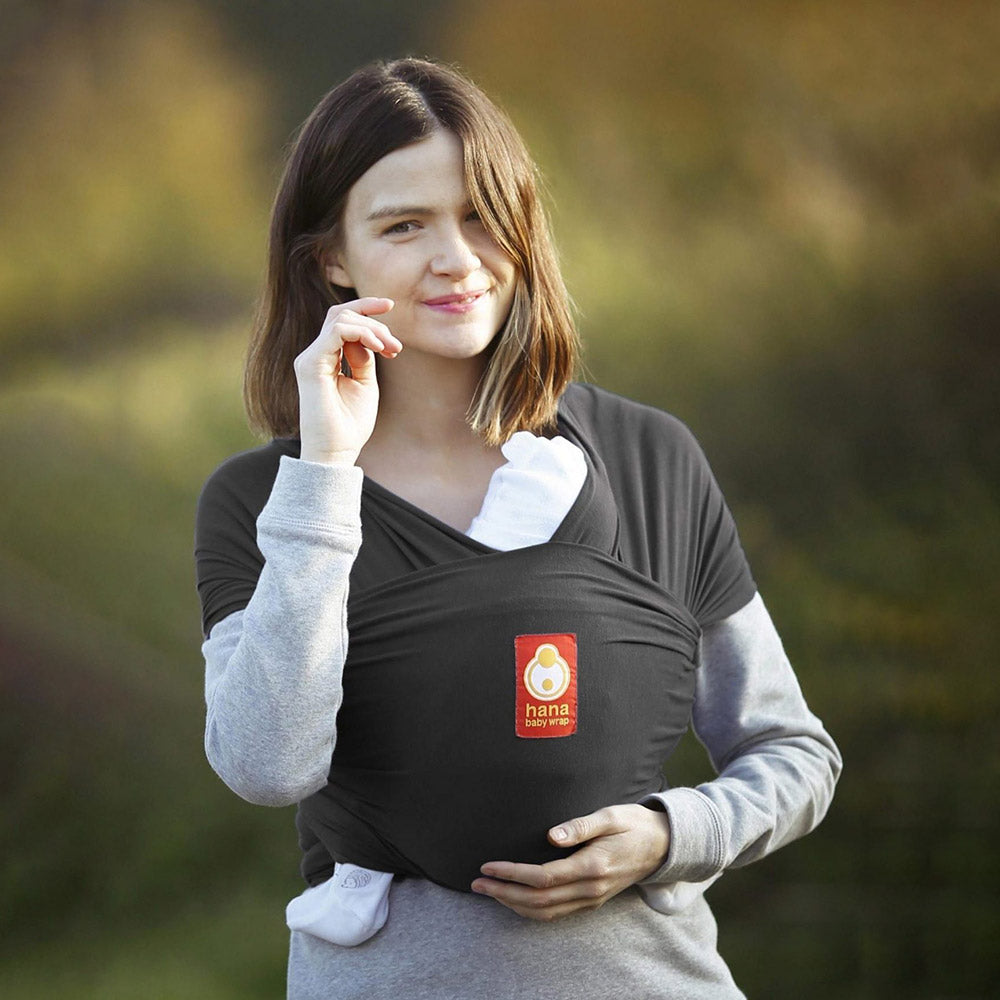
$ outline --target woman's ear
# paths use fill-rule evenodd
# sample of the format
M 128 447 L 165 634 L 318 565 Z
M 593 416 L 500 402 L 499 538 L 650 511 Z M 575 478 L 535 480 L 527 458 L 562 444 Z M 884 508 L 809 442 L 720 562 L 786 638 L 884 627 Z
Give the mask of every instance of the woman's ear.
M 347 270 L 343 265 L 340 252 L 332 249 L 323 253 L 321 261 L 327 280 L 332 284 L 348 288 L 353 288 L 354 284 Z

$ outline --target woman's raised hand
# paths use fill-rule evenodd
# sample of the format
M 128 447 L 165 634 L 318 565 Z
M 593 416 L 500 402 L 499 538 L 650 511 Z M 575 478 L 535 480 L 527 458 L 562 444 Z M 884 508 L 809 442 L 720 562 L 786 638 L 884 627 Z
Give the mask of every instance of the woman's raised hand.
M 637 804 L 610 806 L 591 814 L 571 820 L 549 831 L 549 841 L 558 846 L 569 847 L 583 845 L 568 857 L 541 865 L 491 861 L 481 868 L 484 878 L 476 879 L 471 886 L 474 891 L 491 897 L 524 917 L 548 922 L 578 912 L 597 909 L 615 895 L 652 874 L 664 863 L 671 840 L 668 814 Z
M 402 349 L 402 345 L 385 324 L 373 318 L 392 310 L 393 300 L 385 298 L 367 297 L 330 307 L 318 337 L 295 359 L 294 366 L 299 391 L 301 454 L 303 460 L 331 464 L 353 464 L 374 429 L 378 406 L 378 392 L 374 354 L 393 359 Z M 342 359 L 347 361 L 351 374 L 342 373 Z

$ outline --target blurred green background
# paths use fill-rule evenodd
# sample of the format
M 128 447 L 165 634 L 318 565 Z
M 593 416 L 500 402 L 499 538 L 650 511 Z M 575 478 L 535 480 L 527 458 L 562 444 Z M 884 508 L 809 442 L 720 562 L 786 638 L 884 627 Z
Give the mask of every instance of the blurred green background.
M 263 266 L 267 212 L 288 136 L 325 90 L 367 59 L 420 53 L 458 63 L 509 110 L 543 167 L 567 278 L 579 308 L 590 379 L 679 414 L 702 440 L 737 517 L 754 569 L 812 705 L 841 743 L 847 768 L 829 818 L 816 834 L 712 888 L 723 953 L 752 998 L 975 998 L 1000 995 L 998 649 L 1000 314 L 1000 6 L 993 2 L 760 0 L 756 2 L 345 2 L 8 0 L 0 3 L 0 525 L 0 995 L 6 998 L 264 998 L 284 995 L 284 902 L 299 889 L 292 811 L 249 807 L 225 789 L 203 760 L 200 635 L 191 556 L 192 516 L 201 482 L 225 455 L 252 445 L 240 408 L 240 361 Z M 668 770 L 673 782 L 699 781 L 707 766 L 691 740 Z

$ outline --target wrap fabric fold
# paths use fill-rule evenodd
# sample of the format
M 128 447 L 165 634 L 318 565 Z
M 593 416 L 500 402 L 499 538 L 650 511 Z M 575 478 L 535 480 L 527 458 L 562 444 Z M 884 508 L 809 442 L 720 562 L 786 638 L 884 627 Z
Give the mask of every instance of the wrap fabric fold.
M 700 627 L 685 606 L 663 587 L 623 564 L 618 557 L 618 513 L 608 484 L 588 460 L 588 479 L 551 542 L 503 553 L 477 543 L 370 482 L 362 509 L 366 538 L 354 570 L 348 613 L 350 637 L 336 747 L 327 786 L 300 804 L 298 820 L 305 878 L 313 885 L 328 877 L 335 861 L 347 860 L 377 870 L 419 876 L 465 892 L 485 861 L 505 858 L 539 864 L 567 853 L 548 844 L 545 833 L 553 824 L 613 802 L 635 801 L 662 788 L 661 767 L 689 725 Z M 515 733 L 515 639 L 521 635 L 574 634 L 578 651 L 578 726 L 571 736 L 527 740 Z

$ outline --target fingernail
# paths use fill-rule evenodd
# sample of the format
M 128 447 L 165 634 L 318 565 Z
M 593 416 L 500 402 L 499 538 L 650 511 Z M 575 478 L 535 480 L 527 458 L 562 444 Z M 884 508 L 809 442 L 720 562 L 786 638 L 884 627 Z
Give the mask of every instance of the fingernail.
M 568 832 L 562 827 L 554 828 L 551 834 L 552 838 L 557 841 L 562 841 L 568 839 Z

